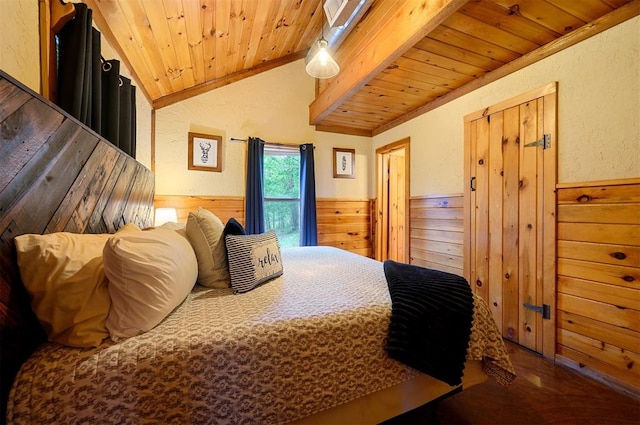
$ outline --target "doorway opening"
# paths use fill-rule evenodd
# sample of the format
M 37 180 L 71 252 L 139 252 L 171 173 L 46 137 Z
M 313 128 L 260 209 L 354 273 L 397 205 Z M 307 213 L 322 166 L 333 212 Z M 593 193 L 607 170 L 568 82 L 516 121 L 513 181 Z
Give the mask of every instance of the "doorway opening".
M 410 139 L 406 138 L 376 149 L 376 220 L 375 258 L 380 261 L 388 259 L 405 263 L 409 263 L 409 208 L 410 186 Z

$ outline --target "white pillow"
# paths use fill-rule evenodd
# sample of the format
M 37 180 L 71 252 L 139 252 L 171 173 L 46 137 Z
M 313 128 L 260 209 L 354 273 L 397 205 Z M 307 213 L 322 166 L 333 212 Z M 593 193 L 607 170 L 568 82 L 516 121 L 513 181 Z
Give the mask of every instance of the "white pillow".
M 199 208 L 196 213 L 192 212 L 189 213 L 186 227 L 186 233 L 196 255 L 198 264 L 198 283 L 204 286 L 214 288 L 228 288 L 230 284 L 230 279 L 224 238 L 223 234 L 224 226 L 220 219 L 211 212 L 203 208 Z
M 27 234 L 14 238 L 18 264 L 22 281 L 30 296 L 32 309 L 46 332 L 49 340 L 72 347 L 87 347 L 98 346 L 108 335 L 105 323 L 111 304 L 104 272 L 102 254 L 106 241 L 114 235 L 106 234 L 78 234 L 62 232 L 43 235 Z
M 105 324 L 111 304 L 103 263 L 103 248 L 112 234 L 80 234 L 64 232 L 57 232 L 43 235 L 26 234 L 18 236 L 14 239 L 16 248 L 17 259 L 22 281 L 30 296 L 32 309 L 38 318 L 50 341 L 73 347 L 90 347 L 97 346 L 109 335 Z M 140 229 L 133 224 L 126 224 L 117 234 Z
M 147 332 L 156 326 L 184 300 L 192 289 L 196 281 L 198 269 L 195 254 L 188 240 L 173 230 L 158 228 L 144 231 L 128 232 L 121 235 L 116 235 L 107 241 L 103 253 L 105 273 L 109 281 L 108 288 L 112 303 L 106 322 L 106 327 L 113 341 Z

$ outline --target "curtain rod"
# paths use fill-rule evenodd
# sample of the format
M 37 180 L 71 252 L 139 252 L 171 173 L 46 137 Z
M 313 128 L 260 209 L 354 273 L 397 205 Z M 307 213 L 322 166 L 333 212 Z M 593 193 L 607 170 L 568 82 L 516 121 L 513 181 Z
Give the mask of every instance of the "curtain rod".
M 296 147 L 300 146 L 300 145 L 292 143 L 280 143 L 270 142 L 264 141 L 265 144 L 278 147 L 290 147 L 288 148 Z M 249 140 L 247 139 L 243 139 L 232 137 L 231 136 L 230 141 L 237 142 L 246 142 Z M 315 150 L 315 145 L 314 148 Z

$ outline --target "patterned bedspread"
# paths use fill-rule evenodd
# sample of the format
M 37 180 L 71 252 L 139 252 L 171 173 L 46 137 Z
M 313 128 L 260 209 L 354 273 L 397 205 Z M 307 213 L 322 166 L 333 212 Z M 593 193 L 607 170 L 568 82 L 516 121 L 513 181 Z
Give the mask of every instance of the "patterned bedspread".
M 334 248 L 314 247 L 283 249 L 284 275 L 245 294 L 233 295 L 229 291 L 196 286 L 185 302 L 154 329 L 142 335 L 116 343 L 108 340 L 96 349 L 75 349 L 49 343 L 41 346 L 24 365 L 15 380 L 8 405 L 8 423 L 283 423 L 303 417 L 407 380 L 418 372 L 388 357 L 385 346 L 391 310 L 389 294 L 381 263 Z M 513 378 L 513 369 L 486 304 L 476 298 L 468 359 L 483 360 L 487 375 L 504 383 Z

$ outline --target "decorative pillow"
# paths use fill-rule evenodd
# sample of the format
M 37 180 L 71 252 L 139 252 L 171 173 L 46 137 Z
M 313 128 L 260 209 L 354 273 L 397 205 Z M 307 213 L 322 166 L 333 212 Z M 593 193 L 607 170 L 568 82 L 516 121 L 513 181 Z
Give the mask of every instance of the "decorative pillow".
M 179 232 L 183 230 L 185 230 L 186 224 L 187 223 L 166 222 L 161 225 L 152 227 L 153 228 L 157 228 L 173 230 Z
M 197 277 L 197 266 L 196 257 L 188 240 L 173 230 L 156 228 L 149 230 L 117 234 L 108 240 L 104 248 L 104 263 L 105 273 L 109 281 L 108 288 L 112 303 L 106 322 L 106 327 L 113 341 L 140 334 L 150 330 L 158 324 L 184 300 L 193 288 Z
M 184 223 L 166 222 L 160 226 L 154 228 L 166 229 L 175 231 L 177 233 L 188 240 L 188 238 L 186 232 L 186 223 Z
M 22 280 L 30 296 L 32 308 L 48 336 L 48 340 L 72 347 L 96 347 L 109 335 L 105 325 L 111 302 L 105 277 L 102 254 L 105 244 L 112 234 L 78 234 L 62 232 L 42 235 L 28 234 L 18 236 L 14 239 L 17 253 L 17 260 Z M 126 225 L 119 233 L 136 228 L 135 225 Z
M 226 244 L 228 252 L 228 257 L 231 285 L 235 293 L 247 292 L 261 284 L 283 274 L 283 269 L 278 239 L 274 231 L 271 230 L 265 233 L 256 235 L 226 235 Z
M 223 236 L 226 238 L 227 235 L 244 235 L 246 234 L 245 230 L 241 224 L 234 218 L 230 218 L 227 222 L 224 228 L 223 232 Z
M 218 217 L 209 211 L 200 207 L 196 213 L 191 212 L 189 214 L 186 226 L 186 234 L 195 252 L 197 258 L 198 268 L 198 283 L 206 287 L 219 288 L 225 288 L 229 287 L 229 274 L 226 251 L 223 236 L 224 226 Z

